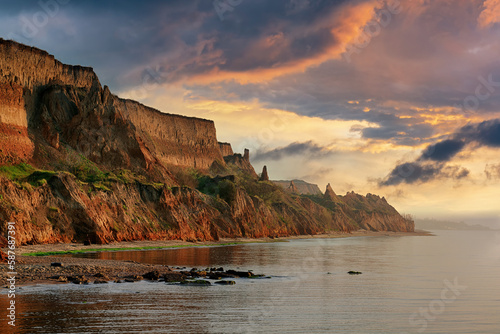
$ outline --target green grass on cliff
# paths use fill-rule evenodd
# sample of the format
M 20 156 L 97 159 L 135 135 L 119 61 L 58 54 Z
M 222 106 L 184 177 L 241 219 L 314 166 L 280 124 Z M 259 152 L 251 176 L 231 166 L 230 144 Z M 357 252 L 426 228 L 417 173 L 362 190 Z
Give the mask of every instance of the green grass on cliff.
M 17 165 L 8 166 L 4 166 L 0 167 L 0 174 L 14 182 L 26 184 L 27 183 L 35 187 L 40 186 L 46 183 L 48 179 L 57 173 L 52 171 L 38 170 L 29 164 L 25 163 L 21 163 Z
M 35 169 L 34 167 L 26 163 L 20 163 L 20 164 L 9 166 L 1 166 L 0 169 L 0 174 L 5 177 L 13 181 L 17 181 L 27 177 L 36 170 Z

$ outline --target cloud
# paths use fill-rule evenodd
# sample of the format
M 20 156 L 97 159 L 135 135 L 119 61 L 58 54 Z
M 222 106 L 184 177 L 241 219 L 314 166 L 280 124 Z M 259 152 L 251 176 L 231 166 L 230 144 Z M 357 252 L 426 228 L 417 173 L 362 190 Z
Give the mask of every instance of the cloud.
M 478 18 L 478 25 L 482 28 L 484 28 L 500 22 L 500 0 L 486 0 L 483 4 L 484 9 L 480 14 Z
M 279 160 L 287 157 L 300 155 L 309 157 L 320 157 L 325 155 L 329 153 L 328 149 L 315 143 L 310 141 L 306 142 L 301 142 L 303 143 L 295 142 L 290 144 L 286 146 L 266 151 L 258 150 L 255 154 L 252 159 L 254 162 L 258 162 L 268 160 Z
M 470 171 L 465 168 L 457 166 L 447 166 L 443 163 L 437 163 L 433 162 L 429 163 L 413 162 L 407 162 L 396 166 L 384 180 L 379 181 L 379 186 L 385 186 L 398 185 L 402 183 L 411 184 L 428 182 L 435 179 L 450 178 L 457 180 L 465 178 L 470 174 Z
M 461 140 L 452 139 L 448 139 L 432 145 L 429 145 L 423 152 L 421 156 L 420 160 L 447 161 L 451 160 L 452 158 L 464 148 L 465 142 Z
M 480 146 L 495 147 L 500 147 L 500 119 L 495 119 L 491 120 L 485 121 L 478 124 L 473 124 L 465 126 L 458 131 L 457 137 L 461 138 L 464 140 L 476 142 Z
M 466 125 L 451 135 L 450 139 L 443 140 L 437 143 L 429 145 L 422 153 L 418 159 L 412 162 L 402 162 L 395 167 L 384 180 L 379 181 L 380 186 L 398 185 L 402 183 L 411 184 L 419 182 L 424 183 L 439 178 L 450 178 L 458 180 L 466 177 L 470 174 L 467 169 L 455 166 L 448 166 L 446 163 L 450 161 L 459 153 L 469 146 L 476 148 L 481 147 L 500 148 L 500 119 L 494 119 L 479 123 Z M 486 168 L 485 172 L 487 177 L 491 178 L 496 176 L 496 165 Z
M 488 180 L 496 180 L 500 179 L 500 163 L 498 164 L 487 164 L 484 171 L 486 176 Z

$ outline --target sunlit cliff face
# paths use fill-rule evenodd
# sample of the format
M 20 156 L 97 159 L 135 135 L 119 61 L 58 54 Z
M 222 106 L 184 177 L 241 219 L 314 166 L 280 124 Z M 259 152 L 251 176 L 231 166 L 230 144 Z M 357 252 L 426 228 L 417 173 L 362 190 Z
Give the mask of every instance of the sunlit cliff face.
M 216 123 L 219 140 L 231 142 L 235 151 L 251 148 L 251 160 L 258 171 L 267 164 L 271 179 L 301 178 L 324 187 L 329 181 L 338 194 L 353 190 L 361 193 L 376 192 L 383 195 L 401 211 L 422 217 L 429 216 L 481 222 L 500 222 L 497 196 L 500 190 L 500 64 L 499 60 L 500 2 L 495 0 L 320 1 L 316 0 L 242 1 L 149 1 L 139 8 L 131 1 L 126 1 L 118 8 L 95 1 L 61 4 L 50 12 L 35 1 L 4 5 L 0 26 L 1 36 L 46 49 L 67 63 L 93 66 L 102 81 L 122 96 L 139 100 L 163 111 L 213 119 Z M 39 20 L 41 12 L 47 16 L 46 22 Z

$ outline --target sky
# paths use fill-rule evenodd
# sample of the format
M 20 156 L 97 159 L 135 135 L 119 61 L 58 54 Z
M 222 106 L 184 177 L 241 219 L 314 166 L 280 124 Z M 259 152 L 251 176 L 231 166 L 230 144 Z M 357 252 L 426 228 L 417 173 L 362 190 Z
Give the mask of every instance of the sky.
M 232 143 L 235 153 L 249 147 L 252 162 L 259 173 L 265 164 L 272 180 L 300 179 L 318 184 L 323 191 L 328 182 L 338 194 L 354 191 L 362 194 L 373 193 L 383 196 L 401 212 L 420 218 L 447 219 L 500 226 L 500 0 L 353 0 L 349 1 L 319 0 L 232 0 L 108 1 L 43 0 L 39 1 L 0 1 L 0 36 L 46 50 L 64 63 L 92 66 L 102 82 L 119 96 L 134 99 L 163 111 L 215 120 L 219 140 Z

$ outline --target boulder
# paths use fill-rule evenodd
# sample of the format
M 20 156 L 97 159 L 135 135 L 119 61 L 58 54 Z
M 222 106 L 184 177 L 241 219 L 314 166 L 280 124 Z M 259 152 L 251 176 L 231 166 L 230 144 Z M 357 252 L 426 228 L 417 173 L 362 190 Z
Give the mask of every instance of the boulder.
M 215 284 L 222 285 L 235 285 L 236 283 L 235 281 L 229 280 L 222 280 L 215 282 Z

